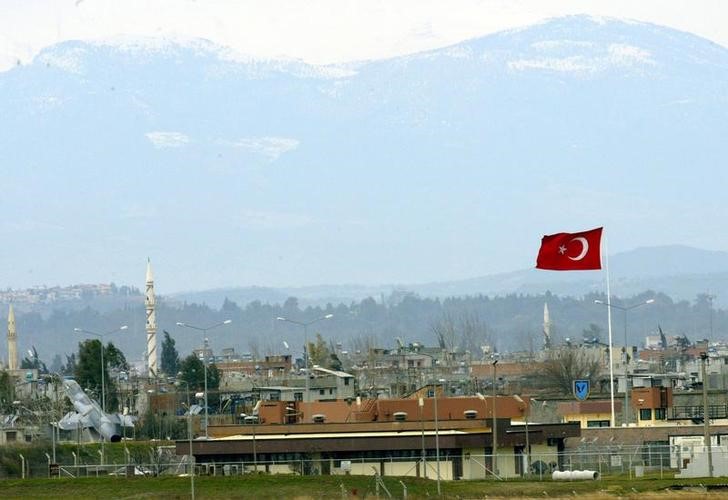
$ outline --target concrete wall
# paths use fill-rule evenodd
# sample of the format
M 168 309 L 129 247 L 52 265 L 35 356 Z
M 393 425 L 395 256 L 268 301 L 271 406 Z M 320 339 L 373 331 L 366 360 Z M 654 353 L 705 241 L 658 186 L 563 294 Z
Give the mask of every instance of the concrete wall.
M 399 462 L 393 461 L 391 462 L 384 460 L 384 476 L 402 476 L 417 477 L 418 469 L 422 478 L 423 468 L 421 462 L 418 467 L 418 460 Z M 350 474 L 355 475 L 374 475 L 375 471 L 380 474 L 382 464 L 379 460 L 373 461 L 360 461 L 352 460 Z M 440 476 L 441 480 L 453 480 L 452 461 L 440 460 Z M 433 459 L 427 459 L 426 477 L 430 479 L 436 479 L 437 462 Z M 346 473 L 338 468 L 332 468 L 330 472 L 334 475 L 342 475 Z
M 405 476 L 416 477 L 418 468 L 417 465 L 418 462 L 416 461 L 400 462 L 385 462 L 384 467 L 384 471 L 386 476 Z M 441 469 L 441 475 L 442 473 L 442 467 Z
M 537 445 L 531 445 L 531 464 L 533 464 L 537 461 L 541 461 L 547 464 L 554 462 L 558 462 L 558 451 L 556 447 L 552 446 L 548 446 L 545 444 L 541 444 Z
M 485 456 L 482 448 L 468 449 L 463 450 L 463 474 L 462 479 L 483 479 L 492 477 L 490 458 L 489 456 Z M 526 462 L 527 460 L 525 455 L 516 455 L 512 448 L 504 448 L 498 450 L 498 458 L 497 463 L 500 477 L 508 478 L 519 477 L 516 473 L 516 460 L 521 460 L 523 465 L 522 470 L 526 471 Z M 558 452 L 557 447 L 544 444 L 531 445 L 531 452 L 530 461 L 532 465 L 537 461 L 541 461 L 547 465 L 553 462 L 558 462 Z
M 483 456 L 483 448 L 478 448 L 474 449 L 463 449 L 463 479 L 484 479 L 490 476 L 490 466 L 487 457 Z

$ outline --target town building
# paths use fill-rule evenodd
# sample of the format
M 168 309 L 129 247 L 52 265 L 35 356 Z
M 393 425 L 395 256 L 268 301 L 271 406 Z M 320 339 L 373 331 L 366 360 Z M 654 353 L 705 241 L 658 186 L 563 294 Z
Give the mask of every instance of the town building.
M 306 402 L 302 401 L 264 401 L 259 404 L 257 414 L 240 425 L 210 425 L 209 432 L 211 439 L 192 441 L 192 451 L 198 463 L 245 463 L 247 467 L 274 473 L 366 474 L 401 475 L 434 478 L 438 469 L 441 479 L 473 479 L 495 476 L 503 478 L 519 476 L 536 465 L 541 473 L 558 467 L 566 438 L 579 436 L 579 426 L 574 423 L 544 424 L 527 422 L 528 401 L 504 397 L 490 398 L 469 397 L 437 398 L 424 398 L 347 400 Z M 177 454 L 187 454 L 190 446 L 188 441 L 177 441 Z M 497 454 L 494 454 L 494 427 L 497 435 Z

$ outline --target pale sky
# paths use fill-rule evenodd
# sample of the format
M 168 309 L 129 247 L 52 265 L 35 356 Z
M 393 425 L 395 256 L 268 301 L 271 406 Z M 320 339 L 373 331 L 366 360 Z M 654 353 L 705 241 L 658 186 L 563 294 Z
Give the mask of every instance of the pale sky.
M 573 14 L 585 14 L 643 21 L 667 26 L 696 34 L 728 47 L 728 3 L 724 0 L 461 0 L 454 1 L 412 0 L 258 0 L 0 0 L 0 72 L 19 62 L 27 63 L 44 47 L 69 39 L 96 40 L 121 36 L 201 37 L 251 56 L 297 58 L 313 64 L 335 63 L 400 55 L 443 46 L 502 30 L 536 23 L 547 18 Z

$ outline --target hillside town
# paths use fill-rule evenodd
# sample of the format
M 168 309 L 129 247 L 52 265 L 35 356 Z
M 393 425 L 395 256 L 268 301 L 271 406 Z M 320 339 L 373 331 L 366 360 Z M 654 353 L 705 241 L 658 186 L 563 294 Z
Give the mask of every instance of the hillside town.
M 71 302 L 98 297 L 105 297 L 117 295 L 128 295 L 139 294 L 138 290 L 126 286 L 118 287 L 112 283 L 107 284 L 80 284 L 68 286 L 42 286 L 20 289 L 10 289 L 0 290 L 0 304 L 14 304 L 18 306 L 49 305 L 67 302 Z
M 54 443 L 148 439 L 170 443 L 165 452 L 195 463 L 199 473 L 211 473 L 218 464 L 239 464 L 237 471 L 263 470 L 269 473 L 371 474 L 423 477 L 442 479 L 509 478 L 588 468 L 609 471 L 673 470 L 685 478 L 704 474 L 708 459 L 716 475 L 728 474 L 724 459 L 728 426 L 728 345 L 720 341 L 690 341 L 685 336 L 646 335 L 640 346 L 612 341 L 612 347 L 586 330 L 582 339 L 553 340 L 554 321 L 544 303 L 541 348 L 499 353 L 492 345 L 482 345 L 478 352 L 449 347 L 444 340 L 436 346 L 394 338 L 391 345 L 373 345 L 352 351 L 314 334 L 316 325 L 333 319 L 331 313 L 305 323 L 284 316 L 270 319 L 303 328 L 307 340 L 302 356 L 294 356 L 286 343 L 283 352 L 259 358 L 231 347 L 214 350 L 208 342 L 207 331 L 228 326 L 230 320 L 203 327 L 179 322 L 178 327 L 200 331 L 202 344 L 182 360 L 168 334 L 157 350 L 153 278 L 148 264 L 146 300 L 149 359 L 145 366 L 106 363 L 78 386 L 71 376 L 50 372 L 32 351 L 19 363 L 14 306 L 9 306 L 6 362 L 3 367 L 0 445 L 21 447 L 50 441 Z M 82 344 L 110 357 L 114 350 L 92 339 Z M 74 378 L 83 373 L 84 353 L 79 353 Z M 104 334 L 78 328 L 77 333 L 103 339 Z M 101 386 L 93 381 L 100 370 Z

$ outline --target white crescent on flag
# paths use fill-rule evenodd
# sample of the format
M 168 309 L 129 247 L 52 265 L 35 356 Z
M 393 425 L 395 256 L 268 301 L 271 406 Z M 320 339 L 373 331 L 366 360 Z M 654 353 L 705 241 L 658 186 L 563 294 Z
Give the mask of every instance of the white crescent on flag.
M 574 261 L 578 261 L 583 259 L 586 255 L 588 251 L 589 247 L 588 240 L 584 237 L 577 237 L 569 241 L 579 241 L 582 245 L 582 249 L 579 255 L 575 257 L 568 256 L 568 258 Z

